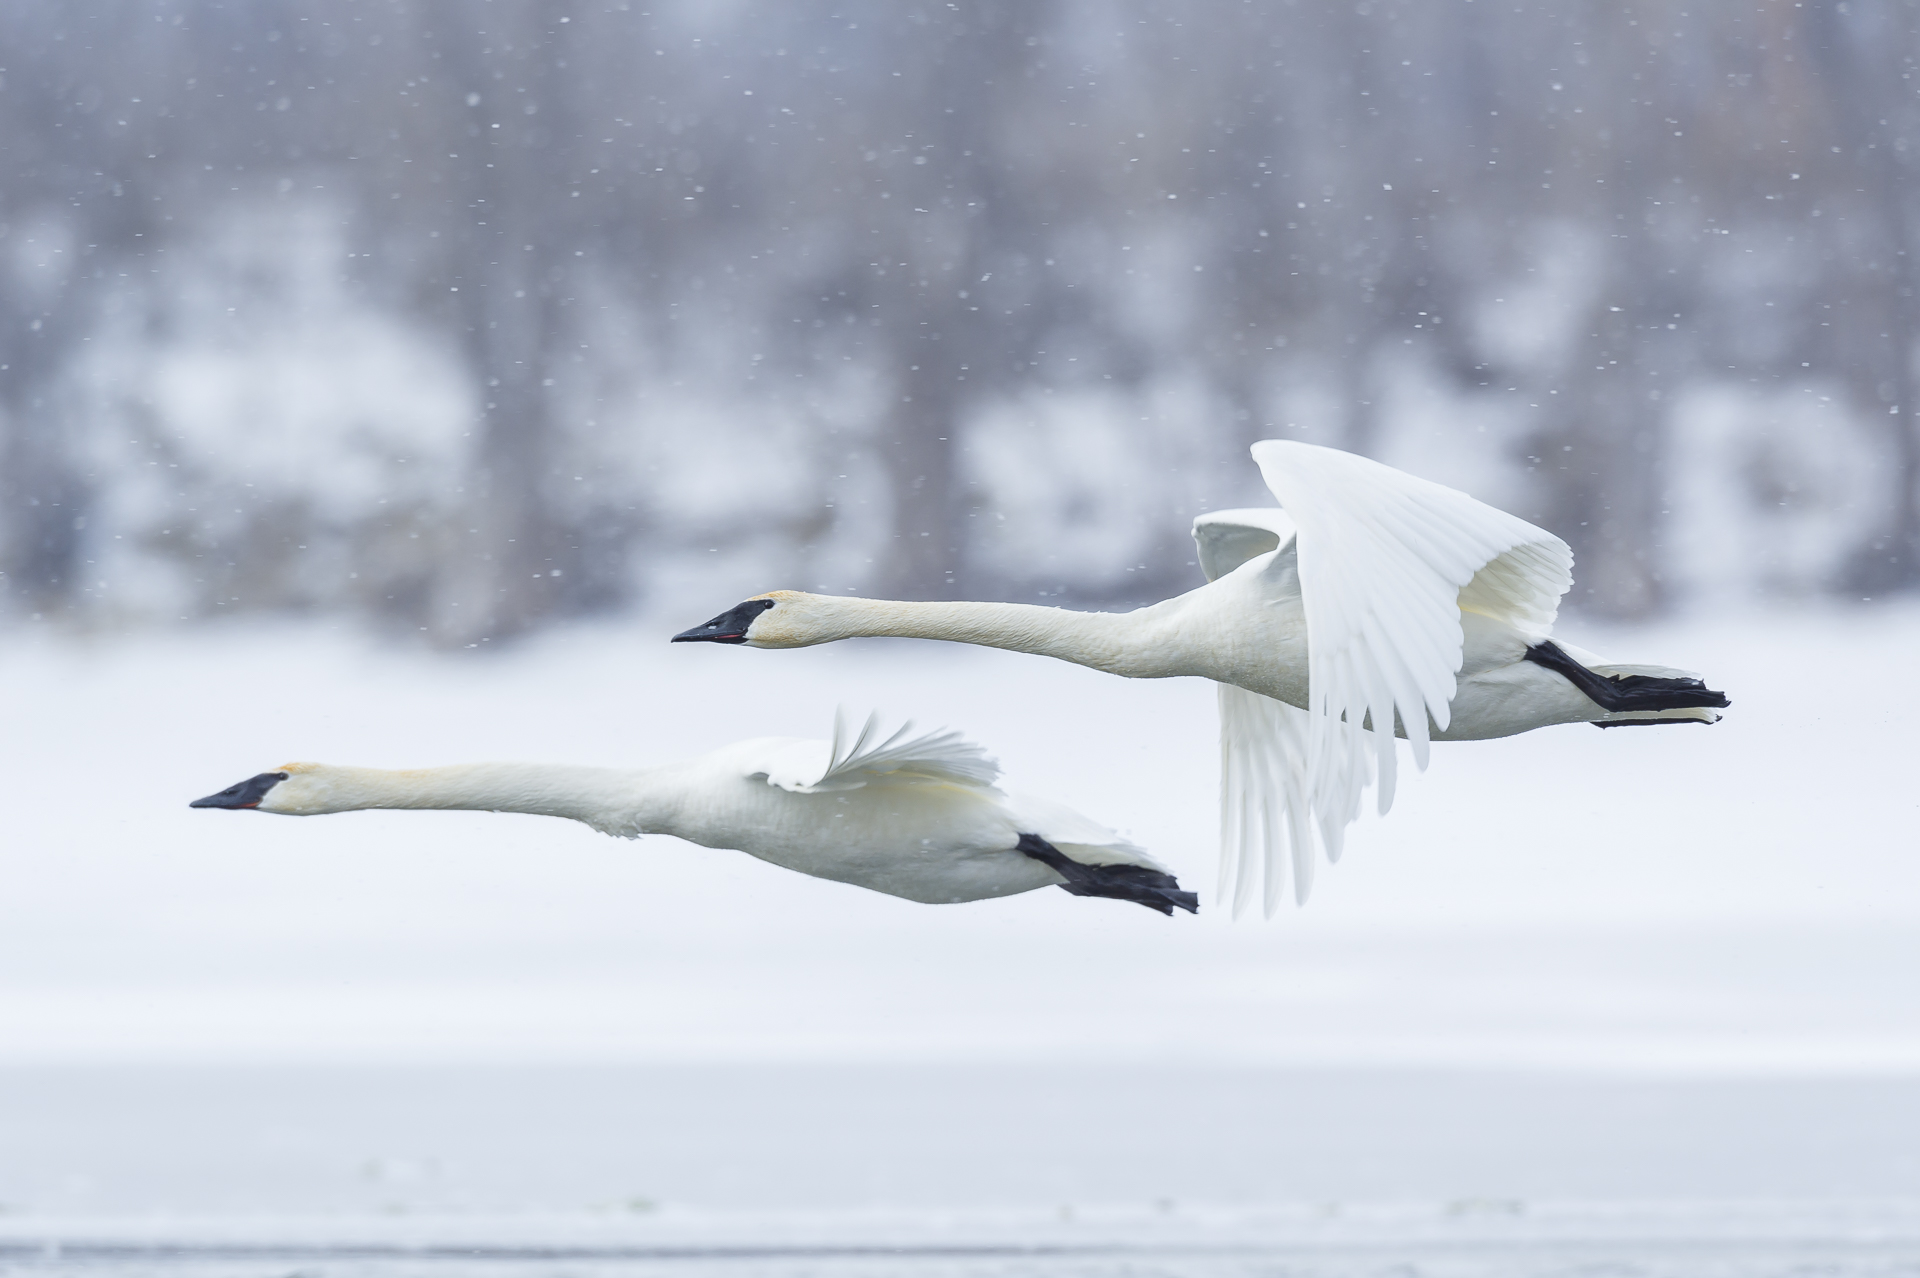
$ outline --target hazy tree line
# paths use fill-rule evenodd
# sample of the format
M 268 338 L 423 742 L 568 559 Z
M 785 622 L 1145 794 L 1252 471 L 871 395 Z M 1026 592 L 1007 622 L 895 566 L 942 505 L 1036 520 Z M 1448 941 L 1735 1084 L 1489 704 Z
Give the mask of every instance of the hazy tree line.
M 934 596 L 1142 598 L 1193 584 L 1184 520 L 1199 507 L 1258 499 L 1244 444 L 1282 432 L 1393 456 L 1411 421 L 1451 405 L 1426 435 L 1510 476 L 1503 499 L 1575 543 L 1584 608 L 1644 616 L 1670 601 L 1675 492 L 1690 468 L 1719 467 L 1755 527 L 1832 507 L 1839 541 L 1797 579 L 1866 595 L 1912 586 L 1920 563 L 1920 441 L 1915 427 L 1916 6 L 1903 0 L 1565 0 L 1199 0 L 1176 7 L 1116 0 L 606 2 L 579 0 L 11 0 L 0 29 L 0 616 L 193 616 L 240 610 L 358 609 L 464 644 L 635 599 L 676 565 L 742 582 Z M 314 300 L 399 336 L 340 366 L 311 318 L 314 369 L 260 392 L 265 419 L 209 441 L 190 407 L 230 374 L 178 352 L 240 349 Z M 294 447 L 301 407 L 358 392 L 373 406 L 268 476 L 251 454 Z M 399 418 L 417 392 L 451 423 L 418 447 Z M 1704 385 L 1738 389 L 1720 436 L 1701 426 Z M 355 392 L 382 350 L 401 353 L 389 380 Z

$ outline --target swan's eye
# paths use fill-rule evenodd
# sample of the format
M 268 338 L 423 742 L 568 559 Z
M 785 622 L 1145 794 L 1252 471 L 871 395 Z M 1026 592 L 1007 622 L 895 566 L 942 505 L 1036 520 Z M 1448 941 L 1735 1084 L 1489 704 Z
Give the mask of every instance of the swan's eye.
M 740 644 L 745 642 L 753 622 L 764 612 L 774 607 L 776 601 L 769 599 L 752 599 L 744 602 L 708 622 L 675 635 L 670 642 L 684 642 L 701 641 Z

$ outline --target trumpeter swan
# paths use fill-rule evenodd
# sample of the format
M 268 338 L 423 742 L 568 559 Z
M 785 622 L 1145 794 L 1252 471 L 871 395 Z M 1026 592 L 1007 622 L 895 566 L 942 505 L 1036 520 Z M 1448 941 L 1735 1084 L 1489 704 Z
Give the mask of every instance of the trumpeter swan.
M 1075 894 L 1133 901 L 1170 915 L 1176 907 L 1196 912 L 1198 900 L 1139 847 L 1061 804 L 998 790 L 998 764 L 955 731 L 912 735 L 910 723 L 883 737 L 873 717 L 854 735 L 837 715 L 832 741 L 772 738 L 743 741 L 686 762 L 637 771 L 554 765 L 494 763 L 399 771 L 291 762 L 189 805 L 306 816 L 366 809 L 453 809 L 519 812 L 570 818 L 617 838 L 667 833 L 707 847 L 730 848 L 799 872 L 925 903 L 951 903 L 1011 895 L 1053 885 Z
M 889 636 L 950 640 L 1051 656 L 1127 677 L 1200 676 L 1219 683 L 1222 741 L 1222 894 L 1233 884 L 1236 913 L 1247 905 L 1263 877 L 1266 913 L 1277 907 L 1290 861 L 1297 900 L 1304 902 L 1312 884 L 1315 830 L 1331 862 L 1377 771 L 1381 813 L 1391 807 L 1395 778 L 1394 737 L 1370 729 L 1390 720 L 1424 769 L 1430 740 L 1485 740 L 1570 721 L 1615 725 L 1717 721 L 1728 700 L 1689 672 L 1657 666 L 1621 665 L 1548 637 L 1571 576 L 1572 552 L 1560 538 L 1458 492 L 1350 453 L 1291 441 L 1262 441 L 1251 452 L 1281 509 L 1228 510 L 1201 515 L 1193 526 L 1206 586 L 1124 615 L 1009 603 L 876 601 L 783 591 L 757 596 L 674 638 L 772 648 L 798 647 L 852 637 Z

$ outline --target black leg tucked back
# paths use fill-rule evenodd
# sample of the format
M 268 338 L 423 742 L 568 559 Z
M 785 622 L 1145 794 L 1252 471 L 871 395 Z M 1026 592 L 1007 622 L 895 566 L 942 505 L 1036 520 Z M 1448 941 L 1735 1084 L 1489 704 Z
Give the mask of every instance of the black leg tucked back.
M 1177 881 L 1172 875 L 1144 867 L 1128 865 L 1087 865 L 1074 861 L 1049 842 L 1034 834 L 1021 834 L 1016 847 L 1018 851 L 1046 865 L 1067 880 L 1060 886 L 1074 895 L 1107 897 L 1134 902 L 1171 916 L 1175 907 L 1197 914 L 1198 900 L 1195 893 L 1180 890 Z
M 1731 704 L 1724 693 L 1709 689 L 1698 679 L 1631 675 L 1603 675 L 1583 666 L 1550 640 L 1527 648 L 1525 658 L 1563 676 L 1591 700 L 1607 711 L 1651 711 L 1684 708 L 1726 708 Z

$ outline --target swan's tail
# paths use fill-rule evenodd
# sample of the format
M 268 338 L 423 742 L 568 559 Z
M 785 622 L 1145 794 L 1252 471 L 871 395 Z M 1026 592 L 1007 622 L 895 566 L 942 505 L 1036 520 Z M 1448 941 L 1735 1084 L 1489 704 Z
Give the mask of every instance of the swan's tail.
M 1181 890 L 1174 876 L 1149 867 L 1123 864 L 1089 865 L 1073 860 L 1048 841 L 1035 834 L 1021 834 L 1015 849 L 1052 869 L 1067 881 L 1059 885 L 1073 895 L 1107 897 L 1134 902 L 1171 916 L 1176 907 L 1197 914 L 1198 900 L 1195 893 Z

